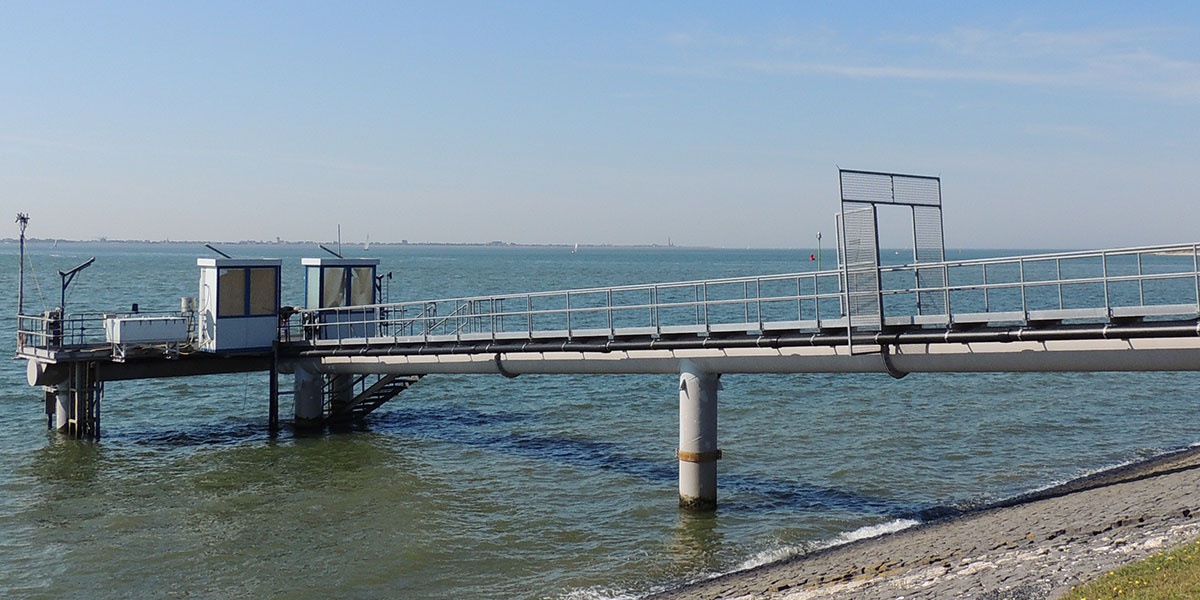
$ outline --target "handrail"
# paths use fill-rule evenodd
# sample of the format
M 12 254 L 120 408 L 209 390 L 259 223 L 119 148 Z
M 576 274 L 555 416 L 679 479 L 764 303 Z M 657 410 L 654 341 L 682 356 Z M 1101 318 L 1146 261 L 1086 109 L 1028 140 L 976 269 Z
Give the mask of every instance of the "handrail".
M 820 314 L 821 303 L 837 309 L 838 318 L 844 317 L 844 295 L 840 270 L 831 270 L 752 276 L 477 296 L 364 306 L 359 308 L 406 313 L 407 307 L 454 305 L 452 314 L 432 317 L 425 310 L 397 322 L 386 318 L 365 318 L 355 323 L 392 326 L 393 337 L 402 337 L 402 330 L 420 324 L 425 336 L 460 336 L 465 333 L 524 333 L 531 337 L 539 331 L 565 331 L 569 337 L 576 330 L 606 330 L 611 334 L 628 327 L 617 322 L 632 316 L 636 327 L 651 327 L 656 333 L 673 326 L 693 326 L 711 334 L 713 325 L 752 325 L 760 329 L 774 322 L 828 319 L 831 313 Z M 1178 302 L 1147 302 L 1147 283 L 1200 278 L 1195 268 L 1165 272 L 1147 272 L 1140 267 L 1129 275 L 1111 267 L 1123 257 L 1142 257 L 1148 254 L 1170 252 L 1186 256 L 1200 253 L 1200 243 L 1133 247 L 1107 250 L 1080 251 L 883 266 L 878 269 L 884 285 L 879 297 L 895 299 L 907 295 L 942 294 L 946 305 L 963 293 L 984 292 L 983 312 L 1008 312 L 995 309 L 1004 290 L 1021 290 L 1021 311 L 1028 314 L 1040 288 L 1054 287 L 1060 292 L 1067 286 L 1104 286 L 1102 307 L 1195 304 L 1200 312 L 1200 299 L 1189 297 Z M 898 273 L 913 273 L 933 269 L 941 270 L 942 285 L 887 287 L 886 279 Z M 1064 261 L 1094 258 L 1102 272 L 1063 276 Z M 1110 289 L 1126 282 L 1136 282 L 1139 292 L 1133 298 L 1109 297 Z M 795 293 L 771 293 L 763 288 L 782 282 L 794 282 Z M 983 281 L 951 282 L 976 269 Z M 837 277 L 837 291 L 822 291 L 829 279 Z M 792 303 L 791 315 L 785 317 L 781 304 Z M 508 322 L 522 326 L 509 331 L 499 324 Z M 732 293 L 713 293 L 724 286 L 736 288 Z M 1015 269 L 1011 276 L 998 267 L 1007 265 Z M 915 308 L 911 313 L 932 316 L 943 313 L 927 313 Z M 899 316 L 889 308 L 884 309 L 884 317 Z M 954 300 L 964 310 L 971 303 L 958 299 Z M 1044 274 L 1042 264 L 1052 265 L 1054 270 Z M 549 299 L 558 306 L 544 306 Z M 1066 304 L 1060 299 L 1056 304 L 1061 308 Z
M 462 339 L 468 335 L 534 337 L 541 333 L 571 337 L 578 333 L 659 335 L 670 332 L 761 331 L 802 325 L 815 328 L 846 317 L 845 266 L 833 270 L 803 272 L 489 295 L 301 310 L 280 320 L 280 339 L 330 341 L 369 338 Z M 891 265 L 878 267 L 880 318 L 867 328 L 882 327 L 886 318 L 918 316 L 929 324 L 954 322 L 955 314 L 997 314 L 996 321 L 1051 308 L 1100 309 L 1111 319 L 1114 308 L 1160 306 L 1157 310 L 1143 311 L 1146 315 L 1171 312 L 1189 305 L 1188 318 L 1200 317 L 1200 243 L 1191 243 Z M 21 347 L 73 347 L 103 342 L 102 319 L 118 315 L 98 312 L 53 316 L 18 316 L 18 334 Z M 1150 255 L 1177 255 L 1178 260 L 1149 260 Z M 929 278 L 915 276 L 933 272 Z

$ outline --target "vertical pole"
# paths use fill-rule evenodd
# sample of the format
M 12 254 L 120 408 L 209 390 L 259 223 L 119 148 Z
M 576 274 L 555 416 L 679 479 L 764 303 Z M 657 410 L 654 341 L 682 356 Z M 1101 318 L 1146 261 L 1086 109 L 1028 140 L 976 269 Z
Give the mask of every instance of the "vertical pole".
M 680 420 L 678 457 L 679 463 L 679 501 L 681 507 L 691 510 L 714 510 L 717 502 L 717 461 L 721 453 L 717 446 L 717 394 L 719 386 L 718 376 L 700 369 L 692 361 L 685 359 L 680 362 L 679 411 Z
M 279 429 L 279 409 L 278 362 L 278 341 L 273 346 L 272 362 L 269 374 L 269 416 L 268 429 L 271 434 L 277 433 Z
M 23 315 L 23 292 L 24 270 L 24 254 L 25 232 L 29 219 L 27 213 L 18 213 L 16 220 L 20 230 L 19 253 L 19 274 L 18 297 L 18 316 Z
M 921 285 L 920 269 L 919 265 L 920 261 L 918 241 L 916 207 L 914 204 L 910 209 L 912 221 L 913 245 L 913 266 L 914 283 L 915 287 L 920 291 Z M 922 293 L 918 291 L 916 295 L 916 315 L 922 315 Z
M 876 289 L 879 324 L 879 328 L 882 329 L 885 319 L 882 289 L 883 287 L 881 267 L 881 253 L 880 246 L 877 209 L 875 204 L 871 204 L 871 210 L 874 233 L 875 249 L 875 257 L 874 274 L 876 278 Z M 892 178 L 893 192 L 893 200 L 894 198 L 894 178 Z
M 103 395 L 103 385 L 99 380 L 99 364 L 94 362 L 88 363 L 86 372 L 88 377 L 87 386 L 87 390 L 89 406 L 89 426 L 91 439 L 98 441 L 101 437 L 101 403 Z

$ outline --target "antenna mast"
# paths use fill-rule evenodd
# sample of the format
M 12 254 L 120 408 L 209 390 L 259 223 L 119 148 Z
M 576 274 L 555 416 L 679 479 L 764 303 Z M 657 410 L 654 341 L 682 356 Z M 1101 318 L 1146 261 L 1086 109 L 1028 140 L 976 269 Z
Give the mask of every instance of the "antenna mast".
M 25 232 L 29 219 L 28 213 L 18 213 L 16 217 L 16 222 L 19 226 L 20 230 L 19 271 L 18 304 L 18 316 L 23 315 L 23 305 L 24 255 Z

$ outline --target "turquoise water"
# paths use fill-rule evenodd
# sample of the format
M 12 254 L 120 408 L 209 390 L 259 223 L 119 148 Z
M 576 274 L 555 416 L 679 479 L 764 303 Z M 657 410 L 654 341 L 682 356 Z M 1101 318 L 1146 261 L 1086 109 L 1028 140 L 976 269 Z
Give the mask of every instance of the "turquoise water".
M 720 510 L 695 516 L 676 508 L 677 379 L 669 376 L 428 376 L 353 431 L 312 435 L 266 433 L 266 376 L 257 374 L 107 384 L 101 442 L 72 442 L 47 431 L 39 390 L 26 386 L 23 361 L 8 361 L 0 372 L 0 596 L 45 598 L 191 595 L 208 597 L 599 598 L 638 594 L 837 541 L 849 533 L 991 500 L 1200 441 L 1195 412 L 1197 374 L 914 374 L 900 381 L 877 375 L 726 375 L 720 401 Z M 391 300 L 797 271 L 811 268 L 807 251 L 634 249 L 432 248 L 375 246 L 382 272 L 393 271 Z M 179 297 L 196 295 L 196 257 L 211 253 L 185 246 L 36 244 L 29 250 L 40 287 L 27 280 L 27 304 L 33 312 L 58 301 L 58 270 L 98 257 L 71 287 L 68 310 L 177 309 Z M 315 248 L 232 246 L 233 255 L 284 257 L 284 303 L 302 303 L 300 256 L 319 256 Z M 16 246 L 6 244 L 0 269 L 4 315 L 15 313 Z M 6 317 L 0 325 L 5 350 L 12 354 L 14 322 Z

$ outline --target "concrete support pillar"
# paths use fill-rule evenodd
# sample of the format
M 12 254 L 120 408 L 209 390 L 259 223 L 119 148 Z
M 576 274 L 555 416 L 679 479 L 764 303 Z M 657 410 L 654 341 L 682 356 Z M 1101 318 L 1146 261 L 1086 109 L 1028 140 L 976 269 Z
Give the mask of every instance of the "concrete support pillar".
M 717 499 L 717 460 L 721 457 L 717 444 L 717 403 L 719 384 L 718 375 L 702 371 L 691 360 L 682 360 L 680 364 L 679 407 L 679 497 L 681 507 L 696 510 L 715 510 Z
M 278 356 L 277 349 L 272 358 L 271 368 L 269 372 L 268 409 L 268 429 L 271 434 L 277 433 L 279 429 L 279 424 L 278 401 L 279 396 L 278 375 Z
M 329 375 L 329 383 L 330 405 L 332 410 L 338 410 L 350 403 L 354 398 L 353 376 L 346 374 Z
M 60 432 L 66 432 L 71 417 L 70 412 L 71 403 L 70 390 L 70 382 L 65 382 L 55 387 L 54 428 Z
M 295 426 L 300 427 L 315 427 L 321 425 L 323 417 L 323 376 L 303 363 L 295 365 L 294 375 Z
M 100 406 L 103 393 L 103 383 L 98 380 L 98 367 L 95 363 L 71 362 L 68 368 L 69 375 L 65 380 L 55 385 L 47 395 L 53 397 L 54 427 L 60 432 L 77 439 L 89 439 L 98 440 L 100 436 Z

